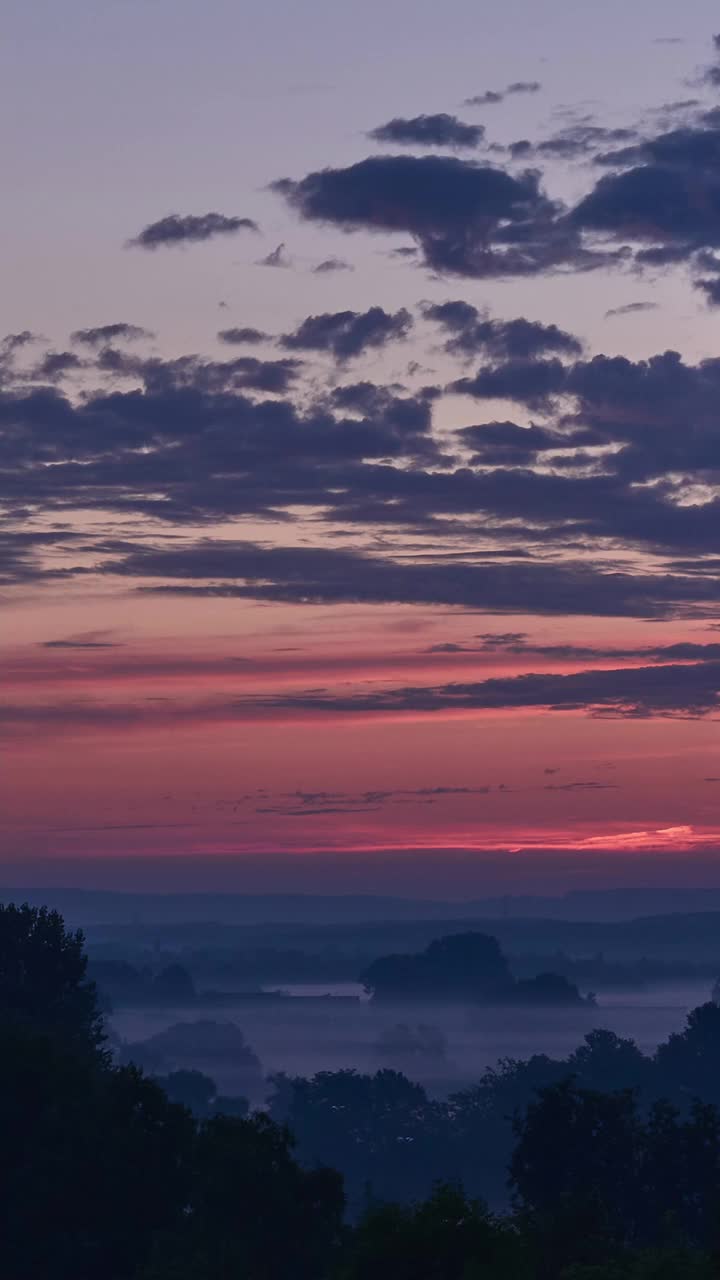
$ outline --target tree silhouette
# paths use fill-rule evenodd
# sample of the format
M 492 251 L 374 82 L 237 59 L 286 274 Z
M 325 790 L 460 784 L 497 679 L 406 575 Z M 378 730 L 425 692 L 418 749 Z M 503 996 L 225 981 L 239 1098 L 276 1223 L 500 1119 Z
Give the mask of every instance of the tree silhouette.
M 338 1280 L 376 1280 L 387 1277 L 393 1280 L 470 1280 L 471 1276 L 486 1280 L 522 1280 L 522 1246 L 511 1228 L 489 1215 L 482 1203 L 468 1199 L 458 1187 L 440 1184 L 426 1202 L 405 1206 L 390 1204 L 372 1205 L 360 1221 L 350 1243 L 348 1257 Z
M 304 1169 L 294 1160 L 289 1132 L 273 1123 L 267 1116 L 259 1114 L 245 1120 L 219 1116 L 201 1124 L 194 1149 L 191 1186 L 181 1224 L 176 1231 L 159 1239 L 153 1260 L 144 1273 L 145 1280 L 226 1280 L 255 1276 L 264 1280 L 317 1280 L 326 1272 L 341 1241 L 344 1200 L 340 1175 L 327 1168 Z
M 685 1029 L 680 1033 L 672 1034 L 666 1043 L 660 1045 L 656 1051 L 655 1060 L 662 1086 L 674 1096 L 684 1095 L 686 1103 L 696 1097 L 705 1101 L 720 1103 L 720 1008 L 714 1002 L 708 1002 L 689 1012 Z
M 104 1040 L 104 1030 L 95 987 L 86 977 L 87 963 L 82 932 L 68 932 L 58 912 L 26 905 L 0 905 L 0 1025 L 19 1023 L 50 1036 L 60 1035 L 67 1042 L 91 1052 L 99 1052 Z
M 513 985 L 507 962 L 495 938 L 477 931 L 444 937 L 432 942 L 422 953 L 415 955 L 391 955 L 379 958 L 371 964 L 360 978 L 375 1000 L 411 999 L 434 1000 L 478 1000 L 496 997 Z

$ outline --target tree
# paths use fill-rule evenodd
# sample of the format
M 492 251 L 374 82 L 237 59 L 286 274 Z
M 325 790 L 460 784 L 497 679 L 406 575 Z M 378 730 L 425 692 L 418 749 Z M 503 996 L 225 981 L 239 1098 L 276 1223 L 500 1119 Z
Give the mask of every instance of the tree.
M 57 1280 L 126 1280 L 146 1257 L 156 1231 L 169 1229 L 182 1209 L 185 1196 L 187 1160 L 194 1134 L 190 1114 L 171 1104 L 160 1088 L 131 1068 L 114 1069 L 106 1062 L 80 1052 L 60 1037 L 43 1035 L 18 1022 L 3 1031 L 0 1059 L 0 1227 L 3 1274 L 16 1280 L 33 1280 L 47 1276 Z
M 183 1217 L 176 1230 L 158 1239 L 154 1259 L 143 1274 L 146 1280 L 233 1280 L 245 1277 L 266 1280 L 317 1280 L 325 1274 L 342 1239 L 343 1190 L 341 1177 L 330 1168 L 303 1169 L 293 1158 L 290 1134 L 260 1113 L 246 1120 L 226 1117 L 211 1118 L 200 1126 L 194 1150 L 191 1186 Z
M 387 1277 L 393 1280 L 467 1280 L 476 1276 L 485 1280 L 521 1280 L 526 1273 L 521 1243 L 512 1228 L 488 1214 L 482 1203 L 468 1199 L 458 1187 L 440 1184 L 425 1202 L 404 1206 L 391 1203 L 372 1205 L 362 1217 L 348 1244 L 345 1263 L 339 1270 L 339 1280 L 376 1280 Z
M 542 1089 L 560 1082 L 568 1076 L 566 1064 L 542 1055 L 534 1055 L 528 1060 L 504 1059 L 484 1073 L 477 1085 L 452 1095 L 449 1100 L 451 1138 L 459 1173 L 465 1186 L 496 1204 L 505 1203 L 507 1196 L 507 1171 L 514 1144 L 513 1118 L 528 1106 Z
M 513 985 L 507 962 L 495 938 L 479 932 L 470 932 L 444 937 L 432 942 L 425 951 L 416 955 L 391 955 L 375 960 L 360 978 L 375 1000 L 411 999 L 432 1000 L 479 1000 L 493 998 L 510 989 Z
M 687 1105 L 694 1097 L 709 1102 L 720 1103 L 720 1007 L 710 1001 L 688 1013 L 686 1028 L 681 1033 L 673 1034 L 656 1050 L 655 1061 L 662 1087 L 679 1100 L 683 1095 Z
M 350 1203 L 357 1207 L 367 1187 L 378 1197 L 409 1199 L 427 1194 L 436 1178 L 455 1176 L 455 1167 L 449 1136 L 445 1105 L 430 1099 L 423 1088 L 395 1070 L 383 1069 L 370 1076 L 351 1070 L 319 1073 L 310 1080 L 275 1077 L 272 1081 L 275 1091 L 269 1102 L 272 1117 L 287 1124 L 297 1139 L 299 1157 L 309 1164 L 321 1163 L 339 1169 L 346 1178 Z
M 571 1081 L 547 1088 L 516 1123 L 517 1144 L 510 1163 L 511 1182 L 520 1213 L 547 1264 L 547 1275 L 569 1263 L 608 1261 L 621 1250 L 635 1245 L 638 1202 L 639 1119 L 635 1095 L 630 1090 L 609 1094 L 580 1089 Z
M 586 1088 L 613 1092 L 624 1088 L 643 1089 L 650 1087 L 653 1067 L 652 1060 L 644 1055 L 632 1039 L 625 1039 L 606 1029 L 596 1029 L 585 1035 L 583 1043 L 567 1058 L 568 1074 L 577 1078 L 578 1082 Z
M 20 1024 L 53 1038 L 59 1036 L 78 1051 L 93 1053 L 101 1052 L 104 1039 L 103 1019 L 98 1006 L 95 986 L 86 977 L 87 964 L 82 933 L 67 930 L 58 912 L 26 905 L 0 905 L 0 1028 Z
M 179 1070 L 162 1077 L 157 1077 L 157 1082 L 164 1090 L 171 1101 L 181 1104 L 197 1116 L 207 1116 L 211 1102 L 217 1097 L 217 1086 L 210 1077 L 197 1070 Z

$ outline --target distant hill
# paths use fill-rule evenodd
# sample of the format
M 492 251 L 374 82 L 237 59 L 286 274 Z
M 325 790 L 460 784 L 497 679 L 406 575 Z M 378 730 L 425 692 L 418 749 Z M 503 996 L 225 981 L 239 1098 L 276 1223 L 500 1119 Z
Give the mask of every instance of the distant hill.
M 231 925 L 296 924 L 354 924 L 393 921 L 483 921 L 554 920 L 570 922 L 628 921 L 641 917 L 720 912 L 720 889 L 690 888 L 657 889 L 643 888 L 573 891 L 559 897 L 511 896 L 459 901 L 432 900 L 370 895 L 195 893 L 145 893 L 49 887 L 0 887 L 0 902 L 26 901 L 34 905 L 54 904 L 73 927 L 122 924 L 149 925 L 216 922 Z

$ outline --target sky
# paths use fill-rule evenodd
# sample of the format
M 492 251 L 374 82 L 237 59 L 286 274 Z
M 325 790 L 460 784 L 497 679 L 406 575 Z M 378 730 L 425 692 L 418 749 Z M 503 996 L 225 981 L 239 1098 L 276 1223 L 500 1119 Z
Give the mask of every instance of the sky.
M 623 884 L 720 884 L 720 497 L 720 39 L 710 3 L 549 3 L 399 0 L 293 5 L 222 0 L 6 0 L 0 78 L 4 112 L 0 322 L 0 807 L 0 873 L 19 882 L 383 892 L 446 897 Z

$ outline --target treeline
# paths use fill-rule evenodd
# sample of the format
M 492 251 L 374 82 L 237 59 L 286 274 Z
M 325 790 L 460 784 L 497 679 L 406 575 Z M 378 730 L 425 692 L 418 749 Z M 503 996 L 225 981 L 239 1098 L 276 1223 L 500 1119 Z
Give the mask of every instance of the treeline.
M 87 980 L 82 937 L 68 932 L 53 911 L 0 906 L 0 1232 L 3 1276 L 18 1280 L 289 1280 L 632 1280 L 706 1280 L 717 1275 L 720 1190 L 720 1116 L 715 1106 L 692 1101 L 693 1083 L 705 1079 L 720 1036 L 707 1007 L 652 1060 L 631 1055 L 654 1079 L 633 1090 L 598 1091 L 586 1079 L 551 1083 L 514 1120 L 514 1150 L 508 1167 L 513 1211 L 498 1217 L 456 1185 L 438 1185 L 428 1197 L 405 1206 L 382 1200 L 378 1188 L 368 1188 L 361 1214 L 348 1221 L 342 1175 L 326 1164 L 303 1160 L 286 1129 L 267 1115 L 195 1117 L 135 1067 L 112 1064 L 93 986 Z M 379 1073 L 384 1092 L 375 1098 L 375 1141 L 386 1160 L 402 1145 L 414 1152 L 413 1107 L 404 1109 L 409 1127 L 401 1134 L 383 1121 L 394 1111 L 390 1092 L 410 1085 L 394 1073 Z M 691 1082 L 680 1107 L 652 1098 L 661 1079 Z M 618 1041 L 618 1075 L 630 1049 Z
M 118 1006 L 125 1004 L 173 1002 L 180 993 L 179 988 L 164 990 L 164 974 L 180 966 L 192 982 L 230 982 L 248 986 L 267 983 L 355 982 L 381 953 L 327 948 L 318 951 L 268 947 L 226 948 L 181 948 L 177 953 L 161 952 L 151 966 L 143 949 L 107 944 L 90 949 L 91 972 L 101 991 Z M 515 978 L 530 979 L 552 971 L 585 990 L 599 991 L 616 988 L 641 988 L 648 985 L 684 980 L 713 981 L 720 965 L 709 961 L 696 963 L 679 958 L 670 962 L 649 956 L 620 961 L 606 957 L 602 951 L 587 955 L 571 955 L 561 949 L 538 953 L 509 955 L 509 966 Z M 198 993 L 191 991 L 190 1000 Z
M 319 1073 L 311 1079 L 279 1075 L 272 1078 L 274 1090 L 268 1103 L 272 1118 L 289 1126 L 297 1139 L 299 1157 L 309 1163 L 326 1162 L 342 1171 L 351 1205 L 359 1204 L 367 1184 L 384 1197 L 404 1199 L 428 1195 L 436 1178 L 461 1181 L 471 1194 L 481 1196 L 500 1209 L 508 1204 L 507 1172 L 517 1137 L 516 1122 L 543 1091 L 568 1085 L 590 1094 L 624 1094 L 631 1097 L 637 1120 L 644 1123 L 656 1105 L 671 1105 L 685 1123 L 695 1100 L 720 1108 L 720 1008 L 711 1002 L 691 1011 L 683 1031 L 673 1035 L 648 1057 L 633 1042 L 605 1029 L 587 1033 L 581 1045 L 564 1060 L 537 1054 L 526 1060 L 504 1059 L 483 1074 L 478 1083 L 445 1099 L 431 1098 L 422 1086 L 398 1072 L 386 1070 L 369 1075 L 350 1070 Z

